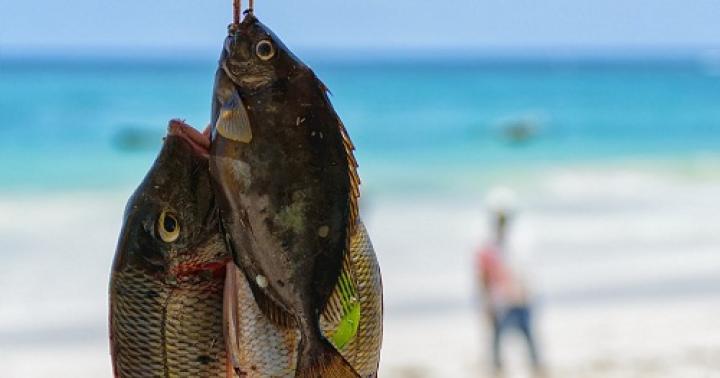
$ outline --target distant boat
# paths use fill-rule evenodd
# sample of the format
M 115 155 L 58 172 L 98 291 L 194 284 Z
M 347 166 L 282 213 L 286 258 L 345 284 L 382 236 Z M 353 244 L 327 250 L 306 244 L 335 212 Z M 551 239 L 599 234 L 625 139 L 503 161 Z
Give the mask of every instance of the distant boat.
M 496 125 L 503 139 L 514 144 L 526 143 L 537 137 L 541 129 L 541 121 L 539 117 L 533 116 L 524 116 L 515 118 L 503 120 Z

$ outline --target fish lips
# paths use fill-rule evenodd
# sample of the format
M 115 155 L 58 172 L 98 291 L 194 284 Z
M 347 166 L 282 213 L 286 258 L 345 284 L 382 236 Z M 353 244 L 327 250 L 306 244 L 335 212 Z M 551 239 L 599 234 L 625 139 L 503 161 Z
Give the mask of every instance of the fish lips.
M 208 158 L 210 153 L 210 149 L 211 143 L 208 131 L 201 133 L 194 128 L 183 121 L 175 119 L 177 120 L 171 120 L 168 126 L 168 138 L 179 138 L 187 143 L 190 147 L 191 151 L 201 157 Z

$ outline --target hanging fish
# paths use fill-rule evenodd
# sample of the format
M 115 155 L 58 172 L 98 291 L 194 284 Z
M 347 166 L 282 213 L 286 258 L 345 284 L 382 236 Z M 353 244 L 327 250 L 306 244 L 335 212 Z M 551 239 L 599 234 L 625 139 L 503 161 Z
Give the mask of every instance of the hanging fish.
M 241 23 L 231 25 L 216 76 L 212 115 L 213 139 L 210 161 L 210 170 L 218 197 L 223 226 L 236 262 L 241 269 L 249 287 L 262 314 L 274 325 L 283 329 L 300 331 L 295 375 L 302 377 L 346 377 L 374 375 L 377 370 L 382 330 L 382 292 L 379 269 L 366 232 L 358 216 L 359 181 L 352 144 L 343 125 L 328 99 L 327 90 L 311 70 L 289 51 L 281 41 L 250 12 Z M 351 251 L 353 244 L 361 245 L 355 260 Z M 336 328 L 330 336 L 320 324 Z M 360 348 L 354 353 L 348 353 L 346 348 Z
M 113 265 L 110 286 L 110 331 L 113 368 L 116 377 L 153 377 L 182 376 L 227 377 L 229 366 L 223 334 L 222 310 L 226 265 L 232 260 L 220 230 L 218 212 L 210 182 L 208 167 L 209 138 L 179 121 L 172 121 L 160 153 L 151 169 L 128 203 Z
M 110 327 L 113 368 L 116 377 L 180 376 L 235 377 L 294 377 L 299 335 L 298 330 L 278 328 L 265 318 L 255 302 L 253 294 L 227 251 L 209 178 L 208 166 L 209 138 L 181 122 L 172 121 L 162 150 L 146 178 L 129 201 L 112 271 L 110 290 Z M 336 306 L 348 307 L 347 311 L 332 311 L 327 313 L 344 315 L 324 321 L 322 330 L 336 345 L 363 376 L 370 376 L 376 371 L 377 360 L 371 351 L 378 350 L 381 322 L 376 320 L 381 308 L 367 292 L 379 284 L 379 273 L 369 241 L 357 239 L 351 253 L 353 265 L 359 267 L 356 282 L 339 284 L 336 293 L 352 292 L 361 301 L 348 301 L 348 295 L 335 297 Z M 363 321 L 354 323 L 358 307 L 362 307 Z M 232 336 L 225 340 L 224 333 Z

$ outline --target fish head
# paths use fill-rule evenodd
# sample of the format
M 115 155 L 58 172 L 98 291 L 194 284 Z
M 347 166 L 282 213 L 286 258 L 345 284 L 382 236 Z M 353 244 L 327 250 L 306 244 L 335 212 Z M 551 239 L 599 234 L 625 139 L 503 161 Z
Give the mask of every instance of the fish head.
M 130 199 L 125 210 L 124 221 L 117 248 L 114 266 L 115 272 L 131 266 L 150 274 L 164 275 L 183 262 L 198 259 L 198 253 L 213 235 L 219 235 L 219 224 L 213 191 L 211 186 L 208 166 L 209 138 L 180 121 L 171 121 L 159 156 L 141 184 Z M 212 259 L 218 257 L 214 255 L 206 257 Z
M 223 52 L 220 61 L 220 65 L 227 75 L 242 92 L 254 92 L 270 86 L 279 81 L 292 77 L 294 72 L 306 68 L 305 64 L 296 57 L 274 33 L 251 13 L 238 25 L 234 24 L 229 27 L 229 34 L 225 41 Z

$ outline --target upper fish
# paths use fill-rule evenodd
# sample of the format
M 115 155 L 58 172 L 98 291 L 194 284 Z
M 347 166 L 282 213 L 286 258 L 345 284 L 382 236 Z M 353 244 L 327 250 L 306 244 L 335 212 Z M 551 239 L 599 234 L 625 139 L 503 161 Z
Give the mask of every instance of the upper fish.
M 308 66 L 301 62 L 271 30 L 250 13 L 239 25 L 232 27 L 223 49 L 213 94 L 212 129 L 213 137 L 210 160 L 210 170 L 217 196 L 223 228 L 228 238 L 231 251 L 262 313 L 276 326 L 298 329 L 300 334 L 296 371 L 296 377 L 353 377 L 359 374 L 322 332 L 320 321 L 341 278 L 344 262 L 349 259 L 351 243 L 362 227 L 358 214 L 359 181 L 356 161 L 353 155 L 354 146 L 328 98 L 327 89 Z

